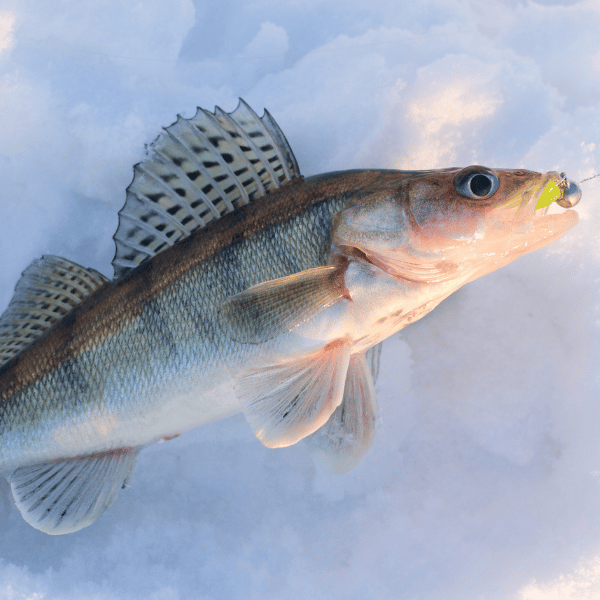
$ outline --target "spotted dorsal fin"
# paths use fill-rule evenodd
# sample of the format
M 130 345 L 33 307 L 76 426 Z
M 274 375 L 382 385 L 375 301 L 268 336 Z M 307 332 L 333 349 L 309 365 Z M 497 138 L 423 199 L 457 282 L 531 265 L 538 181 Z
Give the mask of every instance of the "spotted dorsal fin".
M 102 286 L 109 279 L 93 269 L 86 268 L 66 259 L 50 255 L 46 255 L 33 261 L 25 270 L 16 285 L 14 295 L 7 309 L 0 317 L 0 366 L 6 362 L 39 337 L 48 329 L 67 314 L 85 298 Z
M 134 167 L 134 178 L 127 190 L 126 201 L 119 214 L 119 224 L 115 237 L 116 251 L 113 263 L 116 279 L 147 259 L 159 253 L 215 219 L 261 197 L 300 175 L 296 160 L 284 135 L 267 110 L 260 119 L 244 101 L 240 100 L 238 107 L 231 113 L 226 113 L 216 106 L 214 114 L 199 107 L 196 114 L 191 120 L 180 117 L 160 135 L 150 147 L 148 158 Z

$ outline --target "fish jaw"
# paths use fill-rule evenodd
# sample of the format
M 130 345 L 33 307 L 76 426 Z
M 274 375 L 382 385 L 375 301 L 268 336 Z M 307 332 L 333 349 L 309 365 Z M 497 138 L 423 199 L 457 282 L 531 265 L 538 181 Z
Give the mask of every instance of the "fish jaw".
M 537 174 L 525 189 L 517 190 L 505 204 L 491 213 L 489 225 L 484 235 L 469 259 L 473 264 L 484 255 L 478 267 L 473 267 L 470 281 L 504 266 L 519 257 L 544 247 L 557 240 L 564 235 L 580 221 L 577 211 L 570 209 L 557 213 L 547 214 L 551 205 L 556 204 L 564 206 L 560 201 L 566 200 L 569 191 L 574 197 L 581 194 L 576 184 L 565 179 L 563 174 L 549 172 L 544 174 Z M 580 199 L 576 197 L 574 204 Z
M 576 211 L 568 210 L 559 214 L 546 214 L 550 203 L 569 207 L 578 201 L 580 193 L 575 184 L 556 172 L 543 174 L 521 170 L 495 170 L 474 166 L 463 169 L 415 172 L 400 181 L 394 193 L 363 199 L 341 211 L 334 224 L 333 247 L 341 254 L 358 256 L 397 278 L 420 283 L 437 283 L 454 280 L 460 285 L 505 265 L 522 255 L 547 245 L 562 236 L 579 221 Z M 489 196 L 469 198 L 459 191 L 465 176 L 482 173 L 495 183 Z

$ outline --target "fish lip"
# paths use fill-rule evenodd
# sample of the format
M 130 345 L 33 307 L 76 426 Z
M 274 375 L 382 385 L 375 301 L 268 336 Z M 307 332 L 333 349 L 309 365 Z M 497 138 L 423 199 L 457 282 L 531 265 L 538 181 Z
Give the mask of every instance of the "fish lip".
M 573 181 L 568 179 L 564 172 L 559 173 L 555 171 L 552 171 L 545 174 L 544 178 L 540 187 L 540 193 L 535 196 L 536 202 L 546 187 L 550 182 L 554 182 L 561 191 L 562 193 L 560 197 L 556 199 L 553 203 L 556 203 L 563 208 L 571 209 L 578 203 L 579 199 L 571 205 L 566 206 L 559 202 L 564 199 L 564 193 L 568 191 L 572 185 L 580 192 L 578 185 Z
M 566 223 L 574 221 L 571 226 L 573 226 L 579 221 L 579 213 L 573 209 L 566 209 L 560 213 L 542 214 L 534 214 L 532 220 L 532 225 L 536 228 L 547 228 L 552 223 L 563 221 Z
M 527 243 L 536 248 L 542 247 L 561 237 L 579 222 L 579 213 L 572 208 L 562 209 L 555 199 L 550 205 L 536 210 L 535 206 L 549 182 L 554 182 L 560 189 L 568 189 L 570 183 L 565 174 L 552 171 L 544 175 L 539 186 L 534 184 L 522 193 L 527 194 L 530 190 L 534 191 L 520 210 L 526 211 L 529 215 L 522 222 L 525 226 L 523 233 Z M 561 211 L 547 214 L 549 209 L 555 204 L 560 207 Z M 514 233 L 519 233 L 517 228 Z M 562 196 L 556 200 L 561 200 Z
M 553 182 L 562 190 L 568 190 L 570 185 L 574 183 L 567 179 L 565 173 L 560 173 L 552 171 L 545 174 L 539 187 L 533 185 L 526 189 L 522 194 L 526 194 L 537 187 L 538 193 L 533 193 L 530 199 L 524 204 L 530 212 L 531 210 L 531 227 L 543 227 L 547 224 L 556 220 L 561 215 L 567 215 L 564 220 L 566 221 L 574 218 L 574 215 L 568 215 L 566 213 L 573 213 L 578 216 L 578 212 L 571 207 L 567 208 L 558 202 L 564 197 L 562 195 L 549 205 L 536 210 L 535 207 L 541 195 L 549 183 Z M 556 205 L 566 210 L 558 213 L 547 214 L 550 208 Z
M 578 212 L 572 209 L 568 209 L 562 212 L 545 215 L 534 215 L 531 222 L 530 230 L 522 236 L 520 241 L 515 244 L 513 250 L 524 254 L 541 248 L 548 245 L 563 236 L 579 222 L 579 216 Z

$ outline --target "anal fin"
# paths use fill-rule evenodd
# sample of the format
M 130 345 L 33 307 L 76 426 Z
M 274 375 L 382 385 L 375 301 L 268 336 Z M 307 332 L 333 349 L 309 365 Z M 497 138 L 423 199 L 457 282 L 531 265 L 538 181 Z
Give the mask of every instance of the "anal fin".
M 140 449 L 119 449 L 113 451 L 17 468 L 8 478 L 17 505 L 24 519 L 32 526 L 48 534 L 55 535 L 75 532 L 93 523 L 114 501 L 119 491 L 129 481 Z
M 349 344 L 344 340 L 337 340 L 314 352 L 290 359 L 282 363 L 254 369 L 241 373 L 236 380 L 236 391 L 244 413 L 256 435 L 264 445 L 272 448 L 292 445 L 324 425 L 342 400 L 347 368 L 350 357 Z
M 348 369 L 342 402 L 324 426 L 306 438 L 306 442 L 324 467 L 332 473 L 346 473 L 355 467 L 370 447 L 374 437 L 377 406 L 370 366 L 367 361 L 364 354 L 356 354 L 351 357 Z

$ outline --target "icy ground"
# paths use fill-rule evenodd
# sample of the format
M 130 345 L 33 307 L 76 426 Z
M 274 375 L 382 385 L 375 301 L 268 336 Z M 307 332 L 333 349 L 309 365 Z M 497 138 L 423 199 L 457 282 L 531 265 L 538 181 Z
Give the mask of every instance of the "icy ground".
M 282 450 L 267 450 L 256 440 L 241 416 L 214 424 L 142 452 L 131 485 L 93 526 L 69 536 L 49 537 L 26 525 L 10 499 L 0 500 L 0 599 L 300 600 L 304 599 L 367 600 L 592 600 L 600 598 L 600 360 L 599 245 L 600 180 L 582 183 L 581 224 L 559 242 L 463 288 L 429 316 L 386 342 L 377 389 L 381 423 L 372 450 L 352 473 L 334 476 L 322 471 L 303 444 Z M 61 255 L 109 274 L 118 212 L 142 149 L 180 112 L 189 118 L 197 105 L 233 110 L 240 95 L 259 112 L 266 106 L 286 133 L 304 174 L 363 167 L 428 168 L 469 165 L 563 171 L 576 182 L 600 171 L 600 5 L 597 0 L 427 0 L 423 2 L 336 0 L 254 0 L 244 3 L 227 0 L 2 0 L 0 10 L 0 311 L 7 305 L 21 270 L 44 253 Z

